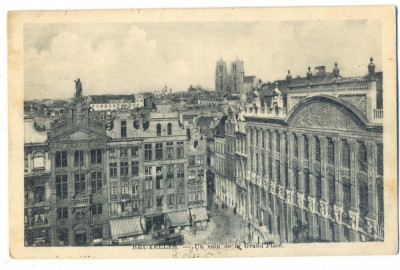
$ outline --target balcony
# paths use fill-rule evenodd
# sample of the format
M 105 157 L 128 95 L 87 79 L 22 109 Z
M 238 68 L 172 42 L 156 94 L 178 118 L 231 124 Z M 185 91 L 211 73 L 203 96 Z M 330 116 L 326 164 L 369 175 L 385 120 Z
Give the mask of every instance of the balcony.
M 376 122 L 381 123 L 383 122 L 383 118 L 384 114 L 383 113 L 383 109 L 374 109 L 373 121 Z
M 75 199 L 72 200 L 72 204 L 76 207 L 83 206 L 88 206 L 89 204 L 89 198 L 87 197 L 83 198 L 79 198 Z

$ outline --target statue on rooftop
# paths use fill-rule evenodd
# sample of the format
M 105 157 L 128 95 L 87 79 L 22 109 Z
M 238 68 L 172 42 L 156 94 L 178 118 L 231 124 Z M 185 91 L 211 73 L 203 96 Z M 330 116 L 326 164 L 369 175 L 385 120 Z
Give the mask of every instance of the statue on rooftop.
M 75 97 L 77 98 L 82 96 L 82 85 L 79 77 L 77 80 L 74 80 L 76 85 L 76 90 Z

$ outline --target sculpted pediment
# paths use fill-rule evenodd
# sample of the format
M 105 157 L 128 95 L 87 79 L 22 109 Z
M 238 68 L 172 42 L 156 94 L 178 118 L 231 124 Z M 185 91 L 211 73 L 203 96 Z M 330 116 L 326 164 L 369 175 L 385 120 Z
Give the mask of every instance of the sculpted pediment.
M 289 124 L 291 126 L 297 127 L 316 128 L 350 130 L 364 130 L 365 128 L 364 124 L 351 112 L 344 107 L 339 106 L 339 105 L 324 101 L 319 101 L 307 104 L 302 107 L 298 108 L 298 111 L 293 112 L 292 119 Z
M 86 141 L 90 140 L 94 141 L 99 140 L 104 140 L 106 137 L 106 135 L 102 136 L 99 134 L 85 130 L 81 130 L 79 129 L 77 130 L 58 135 L 54 140 L 59 141 Z

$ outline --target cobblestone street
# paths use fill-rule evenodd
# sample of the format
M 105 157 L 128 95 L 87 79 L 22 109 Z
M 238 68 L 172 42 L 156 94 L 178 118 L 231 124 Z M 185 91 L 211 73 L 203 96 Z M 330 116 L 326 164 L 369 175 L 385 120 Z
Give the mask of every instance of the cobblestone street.
M 234 243 L 239 244 L 244 243 L 245 238 L 247 235 L 245 231 L 246 227 L 243 222 L 239 215 L 234 215 L 232 209 L 226 209 L 212 207 L 211 214 L 210 222 L 205 230 L 197 230 L 193 228 L 189 231 L 181 233 L 184 235 L 184 245 L 203 244 L 225 244 Z

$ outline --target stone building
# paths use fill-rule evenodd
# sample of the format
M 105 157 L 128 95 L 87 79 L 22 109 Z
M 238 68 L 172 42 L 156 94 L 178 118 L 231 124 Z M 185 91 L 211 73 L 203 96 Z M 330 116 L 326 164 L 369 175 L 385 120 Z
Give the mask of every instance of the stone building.
M 106 147 L 108 139 L 104 123 L 98 121 L 92 116 L 88 102 L 82 97 L 77 97 L 67 109 L 65 114 L 53 123 L 47 141 L 51 166 L 50 173 L 50 198 L 51 242 L 53 246 L 102 244 L 106 244 L 110 238 L 109 234 L 108 213 L 108 201 L 107 162 Z
M 122 242 L 130 242 L 139 240 L 166 230 L 178 231 L 196 223 L 202 223 L 207 219 L 206 210 L 205 151 L 205 141 L 194 127 L 185 126 L 180 120 L 179 114 L 171 109 L 173 104 L 165 99 L 156 102 L 156 111 L 150 113 L 149 117 L 145 119 L 126 110 L 121 110 L 116 112 L 111 128 L 107 132 L 111 139 L 108 143 L 107 154 L 109 158 L 108 169 L 109 173 L 107 177 L 110 184 L 109 200 L 110 204 L 111 235 L 113 239 Z M 128 220 L 130 225 L 128 228 L 120 225 Z M 192 211 L 196 211 L 197 215 L 193 218 Z
M 384 236 L 383 181 L 383 142 L 382 73 L 376 71 L 371 58 L 367 75 L 355 78 L 341 78 L 336 64 L 333 70 L 333 76 L 321 78 L 314 82 L 310 69 L 307 74 L 308 81 L 304 79 L 304 83 L 296 84 L 288 83 L 287 100 L 287 108 L 277 108 L 280 113 L 275 113 L 272 108 L 250 106 L 239 112 L 228 116 L 226 128 L 234 131 L 235 174 L 229 180 L 235 183 L 236 191 L 229 196 L 235 199 L 233 205 L 248 223 L 250 241 L 255 242 L 283 242 L 348 241 L 382 241 Z
M 29 115 L 24 115 L 24 214 L 25 236 L 25 246 L 46 246 L 51 245 L 50 232 L 50 182 L 50 170 L 49 149 L 46 142 L 47 135 L 44 129 L 40 129 L 35 123 L 34 118 Z

